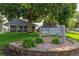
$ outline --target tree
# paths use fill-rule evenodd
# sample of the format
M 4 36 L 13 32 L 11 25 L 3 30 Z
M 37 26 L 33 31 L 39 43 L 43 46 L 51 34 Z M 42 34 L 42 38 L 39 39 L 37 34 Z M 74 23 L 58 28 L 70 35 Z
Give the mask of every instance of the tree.
M 2 15 L 0 15 L 0 31 L 2 31 L 2 25 L 4 21 Z
M 8 19 L 13 18 L 19 18 L 21 16 L 24 18 L 28 19 L 28 32 L 32 32 L 32 22 L 37 21 L 35 20 L 44 18 L 43 15 L 44 17 L 47 12 L 46 8 L 46 4 L 0 4 L 0 12 L 5 15 L 6 15 L 6 16 Z
M 3 22 L 4 22 L 1 16 L 0 17 L 0 24 L 1 26 Z
M 66 25 L 66 30 L 67 32 L 73 30 L 75 27 L 76 22 L 74 18 L 70 19 L 69 19 L 68 23 Z
M 59 3 L 55 4 L 57 3 L 53 4 L 54 5 L 51 4 L 49 5 L 50 11 L 48 15 L 47 14 L 48 18 L 47 21 L 50 25 L 50 22 L 54 22 L 60 25 L 61 29 L 60 27 L 63 39 L 63 43 L 65 39 L 65 25 L 67 28 L 71 26 L 70 25 L 72 26 L 72 22 L 71 22 L 73 17 L 74 17 L 76 10 L 76 8 L 77 4 L 73 3 L 60 3 L 62 4 Z M 51 9 L 51 7 L 52 7 L 52 8 Z M 50 16 L 50 17 L 49 18 L 49 16 Z
M 42 12 L 41 8 L 42 4 L 29 4 L 25 4 L 25 7 L 27 5 L 27 11 L 26 11 L 23 13 L 28 12 L 26 13 L 27 17 L 26 18 L 25 13 L 23 17 L 28 19 L 28 31 L 31 32 L 32 32 L 32 22 L 36 21 L 40 16 L 41 18 L 41 12 Z M 40 9 L 39 10 L 39 8 L 40 8 Z
M 62 30 L 65 29 L 65 27 L 67 24 L 69 25 L 68 22 L 70 20 L 73 18 L 76 11 L 76 4 L 73 4 L 73 3 L 72 4 L 65 4 L 63 3 L 63 4 L 58 4 L 57 6 L 58 6 L 58 8 L 59 10 L 58 11 L 56 10 L 58 13 L 57 15 L 58 15 L 58 17 L 55 17 L 56 20 L 56 19 L 59 25 L 61 25 L 61 33 L 62 33 L 62 37 L 63 37 L 63 43 L 65 39 L 65 31 Z M 62 25 L 65 25 L 65 26 Z M 70 18 L 72 18 L 70 19 Z M 64 28 L 63 28 L 64 27 Z
M 75 18 L 74 16 L 75 20 L 75 27 L 79 27 L 79 12 L 78 10 L 75 14 Z
M 11 4 L 6 3 L 4 4 L 0 4 L 0 10 L 1 14 L 3 14 L 9 19 L 14 18 L 18 18 L 22 15 L 21 11 L 22 13 L 22 4 L 18 4 L 14 3 L 16 4 L 9 3 Z
M 59 24 L 59 25 L 63 25 L 64 23 L 64 25 L 68 24 L 67 20 L 68 22 L 69 18 L 72 18 L 75 12 L 76 6 L 76 4 L 71 3 L 73 4 L 66 3 L 68 4 L 63 3 L 59 4 L 61 3 L 56 3 L 44 4 L 46 3 L 39 4 L 35 3 L 37 4 L 31 4 L 33 3 L 30 4 L 0 4 L 0 10 L 2 14 L 5 14 L 7 18 L 19 18 L 21 16 L 24 18 L 28 19 L 28 32 L 32 32 L 32 22 L 34 22 L 38 20 L 45 19 L 43 20 L 48 22 L 48 23 L 52 22 L 50 23 L 55 22 Z

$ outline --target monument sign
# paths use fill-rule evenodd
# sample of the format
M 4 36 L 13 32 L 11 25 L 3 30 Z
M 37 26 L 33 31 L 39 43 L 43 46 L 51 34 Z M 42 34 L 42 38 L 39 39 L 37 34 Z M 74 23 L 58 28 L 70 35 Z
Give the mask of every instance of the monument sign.
M 40 37 L 53 36 L 58 36 L 62 37 L 62 42 L 66 41 L 65 40 L 65 28 L 63 24 L 62 26 L 58 27 L 51 27 L 47 26 L 49 27 L 42 26 L 40 29 Z
M 46 36 L 44 35 L 48 35 L 51 36 L 49 35 L 56 36 L 61 36 L 61 31 L 59 27 L 41 27 L 40 29 L 41 35 Z

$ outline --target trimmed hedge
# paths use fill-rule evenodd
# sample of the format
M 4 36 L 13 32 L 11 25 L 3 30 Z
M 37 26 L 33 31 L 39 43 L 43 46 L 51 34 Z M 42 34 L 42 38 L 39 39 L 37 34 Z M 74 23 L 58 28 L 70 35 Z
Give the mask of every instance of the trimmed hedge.
M 36 44 L 35 40 L 30 39 L 28 40 L 24 40 L 22 44 L 24 48 L 32 48 L 36 46 Z
M 37 44 L 43 43 L 43 39 L 41 38 L 36 38 L 35 40 Z
M 54 40 L 53 38 L 51 43 L 56 44 L 61 44 L 59 37 L 55 37 Z
M 26 40 L 25 41 L 24 39 L 22 44 L 24 48 L 32 48 L 36 46 L 38 44 L 43 43 L 43 39 L 41 38 L 30 38 Z

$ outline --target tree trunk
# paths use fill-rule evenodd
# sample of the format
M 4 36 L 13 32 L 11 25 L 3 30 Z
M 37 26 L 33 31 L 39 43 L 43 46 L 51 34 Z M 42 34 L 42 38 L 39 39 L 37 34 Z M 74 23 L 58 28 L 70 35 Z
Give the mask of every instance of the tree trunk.
M 2 23 L 0 26 L 0 32 L 4 31 L 3 30 L 2 27 Z
M 29 10 L 29 15 L 28 26 L 28 32 L 32 32 L 32 12 L 33 11 Z
M 30 21 L 28 21 L 28 32 L 32 32 L 32 22 Z
M 0 32 L 2 28 L 0 24 Z

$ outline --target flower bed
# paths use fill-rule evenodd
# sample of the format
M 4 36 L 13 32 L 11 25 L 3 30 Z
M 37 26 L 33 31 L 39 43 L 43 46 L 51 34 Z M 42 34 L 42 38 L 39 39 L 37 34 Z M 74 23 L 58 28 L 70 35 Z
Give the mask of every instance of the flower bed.
M 64 43 L 61 45 L 48 44 L 50 43 L 47 44 L 47 43 L 38 44 L 37 47 L 33 48 L 23 48 L 21 45 L 22 42 L 12 42 L 14 43 L 10 43 L 8 47 L 7 46 L 8 55 L 13 55 L 17 56 L 15 55 L 26 56 L 52 56 L 50 55 L 57 56 L 61 56 L 74 55 L 74 54 L 79 52 L 79 48 L 78 45 L 75 44 L 71 45 L 66 44 L 68 43 Z

